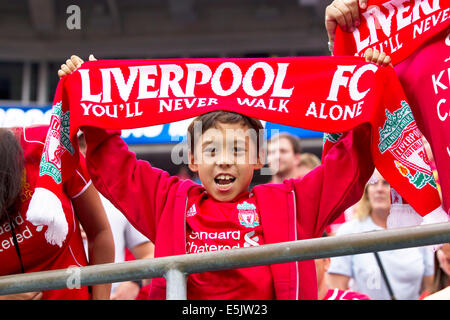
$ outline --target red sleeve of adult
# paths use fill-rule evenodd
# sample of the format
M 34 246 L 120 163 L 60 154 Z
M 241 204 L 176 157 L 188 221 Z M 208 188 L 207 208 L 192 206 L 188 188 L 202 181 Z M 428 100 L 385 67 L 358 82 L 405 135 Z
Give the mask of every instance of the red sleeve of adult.
M 83 130 L 86 138 L 87 148 L 86 160 L 89 172 L 96 188 L 115 206 L 124 214 L 134 227 L 148 237 L 151 241 L 155 241 L 157 226 L 161 214 L 166 203 L 167 195 L 172 187 L 179 181 L 177 177 L 172 177 L 165 171 L 153 167 L 146 161 L 137 159 L 135 153 L 129 151 L 127 146 L 120 136 L 120 130 L 106 130 L 86 126 Z

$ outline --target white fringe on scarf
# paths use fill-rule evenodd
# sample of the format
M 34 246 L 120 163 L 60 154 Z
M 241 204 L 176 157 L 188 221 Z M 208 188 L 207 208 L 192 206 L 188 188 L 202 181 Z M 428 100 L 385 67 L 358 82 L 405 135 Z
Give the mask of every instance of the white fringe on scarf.
M 47 225 L 48 227 L 45 233 L 45 237 L 47 242 L 52 245 L 57 245 L 61 247 L 68 234 L 68 225 L 65 214 L 63 210 L 61 202 L 55 194 L 44 188 L 36 188 L 29 205 L 26 219 L 34 225 L 37 226 Z

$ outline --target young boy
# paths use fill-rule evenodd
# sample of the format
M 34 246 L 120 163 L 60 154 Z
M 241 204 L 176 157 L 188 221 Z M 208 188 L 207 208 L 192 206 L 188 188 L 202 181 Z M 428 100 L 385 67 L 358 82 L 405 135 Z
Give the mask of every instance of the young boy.
M 364 125 L 344 134 L 340 141 L 336 143 L 323 160 L 322 164 L 302 179 L 289 179 L 280 184 L 268 184 L 255 186 L 252 190 L 248 190 L 254 171 L 264 166 L 258 132 L 263 129 L 260 121 L 233 112 L 215 111 L 197 117 L 187 131 L 191 142 L 189 154 L 189 168 L 198 174 L 202 185 L 197 184 L 190 180 L 182 180 L 150 165 L 147 161 L 139 161 L 120 137 L 120 131 L 106 130 L 90 127 L 84 129 L 87 145 L 87 166 L 97 189 L 125 214 L 131 223 L 155 244 L 155 257 L 223 250 L 320 237 L 326 226 L 345 210 L 361 198 L 364 188 L 374 169 L 370 155 L 369 128 Z M 317 287 L 314 260 L 194 274 L 188 276 L 187 299 L 317 299 Z M 165 299 L 165 278 L 152 279 L 150 299 Z M 77 57 L 73 56 L 59 71 L 60 76 L 73 72 L 83 61 Z M 196 129 L 195 121 L 201 124 L 201 130 Z

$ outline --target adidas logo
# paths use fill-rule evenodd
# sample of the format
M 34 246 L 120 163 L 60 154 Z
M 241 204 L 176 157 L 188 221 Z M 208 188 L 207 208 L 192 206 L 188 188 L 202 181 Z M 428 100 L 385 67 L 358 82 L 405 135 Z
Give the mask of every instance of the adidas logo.
M 197 212 L 195 204 L 193 204 L 187 212 L 187 217 L 191 217 L 197 214 Z

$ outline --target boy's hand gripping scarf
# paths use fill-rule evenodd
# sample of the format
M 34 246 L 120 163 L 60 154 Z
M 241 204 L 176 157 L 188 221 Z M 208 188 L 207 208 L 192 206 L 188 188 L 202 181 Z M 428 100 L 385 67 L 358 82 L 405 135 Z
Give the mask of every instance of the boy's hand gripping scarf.
M 440 206 L 440 200 L 420 135 L 401 86 L 392 68 L 385 68 L 366 63 L 360 57 L 312 57 L 308 58 L 221 59 L 126 60 L 105 60 L 84 63 L 76 72 L 60 81 L 56 92 L 50 126 L 40 166 L 40 177 L 27 213 L 27 219 L 37 224 L 49 225 L 56 220 L 59 194 L 63 192 L 62 183 L 71 176 L 78 156 L 77 132 L 80 127 L 91 126 L 112 129 L 126 129 L 149 126 L 187 119 L 213 110 L 228 110 L 275 123 L 332 133 L 325 136 L 324 154 L 339 137 L 339 132 L 344 132 L 363 124 L 371 125 L 371 150 L 374 164 L 396 190 L 424 217 Z M 65 238 L 64 232 L 59 233 L 52 230 L 50 237 L 54 243 L 60 245 Z M 45 204 L 51 205 L 50 210 Z
M 361 24 L 353 33 L 343 32 L 339 27 L 336 33 L 334 51 L 335 56 L 359 54 L 363 56 L 367 48 L 377 49 L 391 56 L 392 62 L 399 77 L 407 98 L 420 129 L 431 145 L 438 172 L 442 193 L 443 207 L 450 215 L 450 145 L 450 131 L 449 127 L 450 115 L 450 89 L 449 91 L 450 69 L 450 0 L 409 0 L 403 1 L 369 0 L 367 10 L 361 10 Z M 391 213 L 388 220 L 388 224 L 405 226 L 422 223 L 422 217 L 413 211 L 408 204 L 409 200 L 402 197 L 392 188 L 392 202 Z M 427 223 L 444 221 L 445 217 L 442 212 L 437 211 L 432 215 L 428 215 L 423 222 Z

